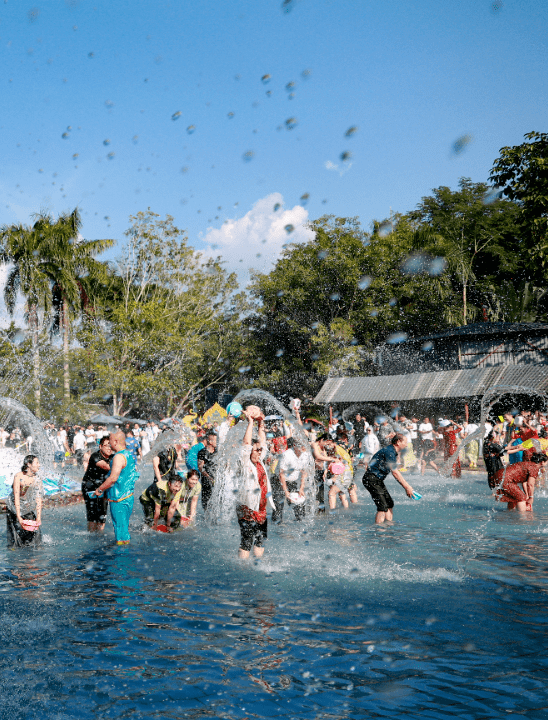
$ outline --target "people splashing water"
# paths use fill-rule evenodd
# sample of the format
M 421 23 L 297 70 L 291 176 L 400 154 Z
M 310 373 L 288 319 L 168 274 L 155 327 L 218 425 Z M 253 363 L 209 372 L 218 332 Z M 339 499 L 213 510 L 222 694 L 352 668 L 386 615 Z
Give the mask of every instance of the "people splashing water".
M 107 479 L 95 490 L 95 495 L 99 497 L 106 491 L 112 519 L 116 541 L 117 545 L 126 545 L 130 544 L 129 522 L 133 508 L 134 500 L 134 489 L 138 474 L 136 470 L 134 456 L 126 447 L 126 435 L 122 430 L 110 435 L 109 441 L 114 454 L 111 460 L 111 469 Z
M 267 537 L 267 519 L 266 512 L 267 500 L 273 509 L 276 509 L 272 499 L 272 491 L 266 469 L 263 463 L 266 455 L 266 435 L 263 415 L 257 406 L 249 406 L 243 413 L 247 419 L 248 423 L 241 448 L 241 481 L 237 496 L 237 506 L 236 511 L 241 534 L 239 553 L 241 559 L 248 558 L 252 549 L 254 554 L 258 558 L 264 554 L 264 542 Z M 253 437 L 254 422 L 257 421 L 257 438 Z

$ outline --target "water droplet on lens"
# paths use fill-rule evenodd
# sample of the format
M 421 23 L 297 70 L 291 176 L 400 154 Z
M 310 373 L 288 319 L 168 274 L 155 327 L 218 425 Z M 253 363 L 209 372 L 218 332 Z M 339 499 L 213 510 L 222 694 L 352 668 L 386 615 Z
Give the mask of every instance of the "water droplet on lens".
M 311 355 L 311 359 L 314 360 L 314 361 L 319 359 L 319 357 L 320 357 L 318 353 L 315 353 Z
M 377 230 L 378 235 L 381 237 L 385 237 L 392 233 L 393 229 L 393 224 L 389 221 L 383 221 L 379 226 Z
M 433 343 L 428 341 L 429 342 L 425 342 L 422 346 L 421 349 L 423 352 L 427 352 L 433 349 Z
M 287 129 L 290 130 L 294 129 L 298 123 L 297 119 L 293 117 L 286 119 L 285 124 Z
M 65 139 L 69 138 L 70 136 L 69 132 L 65 132 L 62 134 L 62 138 Z
M 345 137 L 352 137 L 357 131 L 358 130 L 357 126 L 351 126 L 345 133 Z
M 483 204 L 487 205 L 492 203 L 497 200 L 502 198 L 503 191 L 498 187 L 495 186 L 489 189 L 486 193 L 483 199 Z
M 326 258 L 328 255 L 328 251 L 326 250 L 321 250 L 323 251 L 319 251 L 317 254 L 318 259 L 322 260 Z
M 304 193 L 300 198 L 300 199 L 303 204 L 307 203 L 310 197 L 309 193 Z
M 374 309 L 370 311 L 370 316 L 373 317 L 377 317 L 378 315 L 378 310 Z
M 115 157 L 115 153 L 113 152 L 111 152 L 107 154 L 107 158 L 110 160 L 111 160 Z
M 359 281 L 358 284 L 359 289 L 364 290 L 368 288 L 371 285 L 372 279 L 370 276 L 362 276 Z
M 301 75 L 304 79 L 308 79 L 311 76 L 312 72 L 310 69 L 306 69 L 302 71 Z
M 193 134 L 195 130 L 196 129 L 194 125 L 189 125 L 186 130 L 188 134 Z
M 294 90 L 295 88 L 295 82 L 291 81 L 292 82 L 287 83 L 285 87 L 286 91 L 290 92 Z
M 352 338 L 352 341 L 351 339 L 350 344 L 354 346 L 357 345 L 358 345 L 358 339 L 354 338 Z
M 138 141 L 139 137 L 138 135 L 134 135 L 132 139 L 132 140 L 135 145 Z
M 345 162 L 351 159 L 352 155 L 350 151 L 345 151 L 341 153 L 340 156 L 341 161 Z
M 280 357 L 284 354 L 284 350 L 282 349 L 278 349 L 276 352 L 276 357 Z
M 397 332 L 388 336 L 386 340 L 387 344 L 398 344 L 406 341 L 408 337 L 408 334 L 403 332 Z
M 110 139 L 106 139 L 103 141 L 103 145 L 106 146 L 110 145 L 111 142 Z
M 171 117 L 172 121 L 174 121 L 180 118 L 181 116 L 181 111 L 176 111 Z
M 114 102 L 110 100 L 106 100 L 105 102 L 105 106 L 110 109 L 113 107 L 114 107 Z
M 453 144 L 452 149 L 455 154 L 459 154 L 463 152 L 472 141 L 472 135 L 466 134 L 457 139 Z
M 78 155 L 80 154 L 76 153 L 72 155 L 73 159 L 76 159 L 80 156 Z
M 244 161 L 248 162 L 252 160 L 254 156 L 254 151 L 250 150 L 248 150 L 242 156 Z
M 277 297 L 282 297 L 284 295 L 284 291 L 282 290 L 281 290 L 277 292 Z
M 395 298 L 391 298 L 388 304 L 389 304 L 390 307 L 395 307 L 397 303 L 397 300 Z
M 93 57 L 94 59 L 94 54 L 95 53 L 92 52 L 88 53 L 88 58 L 92 59 Z
M 266 74 L 261 77 L 261 82 L 262 80 L 263 84 L 267 84 L 269 83 L 271 79 L 271 75 L 270 74 Z
M 188 168 L 189 167 L 185 166 L 181 168 L 181 173 L 183 173 L 183 174 L 188 172 Z
M 281 205 L 280 203 L 276 203 L 273 208 L 273 209 L 275 212 L 280 209 Z
M 330 299 L 334 301 L 336 301 L 340 299 L 340 294 L 335 292 L 330 295 Z
M 436 257 L 431 260 L 428 270 L 428 274 L 431 276 L 437 276 L 442 275 L 447 265 L 446 259 L 442 257 Z
M 491 8 L 492 12 L 495 13 L 499 12 L 502 8 L 503 4 L 502 0 L 494 0 L 496 1 L 492 3 Z
M 387 417 L 383 415 L 379 415 L 375 417 L 375 423 L 379 425 L 380 425 L 386 421 L 387 419 Z
M 401 273 L 409 275 L 415 275 L 424 271 L 429 265 L 429 260 L 424 254 L 413 254 L 406 259 L 401 266 Z
M 239 371 L 242 375 L 250 370 L 250 366 L 243 366 L 239 368 Z
M 227 115 L 228 118 L 231 119 L 234 117 L 234 112 L 229 112 Z
M 321 324 L 317 321 L 316 321 L 312 323 L 311 326 L 312 329 L 318 329 L 320 325 Z
M 295 229 L 293 225 L 291 224 L 287 224 L 289 225 L 284 226 L 284 228 L 287 234 L 291 234 L 294 230 Z

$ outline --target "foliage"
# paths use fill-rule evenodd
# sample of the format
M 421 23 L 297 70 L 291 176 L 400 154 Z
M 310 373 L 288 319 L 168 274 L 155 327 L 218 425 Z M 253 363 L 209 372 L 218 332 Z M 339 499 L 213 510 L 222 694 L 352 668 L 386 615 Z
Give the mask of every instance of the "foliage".
M 458 190 L 454 191 L 444 186 L 434 189 L 432 195 L 423 198 L 417 209 L 409 213 L 408 217 L 416 229 L 412 240 L 413 248 L 418 251 L 445 258 L 453 289 L 462 299 L 458 316 L 451 316 L 450 322 L 461 325 L 479 318 L 482 306 L 496 307 L 496 284 L 510 279 L 520 272 L 523 248 L 517 223 L 518 208 L 515 203 L 497 198 L 486 183 L 472 183 L 468 178 L 461 178 Z
M 325 216 L 309 224 L 316 236 L 307 243 L 289 245 L 270 273 L 255 275 L 250 289 L 257 302 L 256 310 L 249 319 L 251 334 L 250 358 L 255 357 L 253 372 L 256 383 L 279 393 L 304 392 L 313 393 L 327 374 L 371 372 L 374 347 L 392 332 L 421 332 L 440 318 L 440 298 L 452 305 L 451 290 L 444 277 L 432 277 L 426 272 L 407 274 L 401 270 L 411 250 L 412 229 L 404 218 L 394 218 L 392 232 L 383 232 L 384 225 L 377 223 L 372 233 L 364 232 L 357 218 L 337 218 Z
M 494 163 L 490 176 L 491 181 L 503 189 L 503 194 L 518 204 L 520 225 L 525 234 L 526 246 L 531 259 L 539 263 L 544 274 L 548 266 L 548 133 L 530 132 L 523 137 L 528 141 L 516 146 L 508 146 L 501 148 L 499 157 Z
M 193 393 L 200 394 L 211 384 L 219 383 L 226 374 L 223 354 L 232 341 L 237 325 L 236 313 L 229 303 L 235 282 L 233 277 L 227 275 L 218 261 L 206 260 L 188 245 L 186 236 L 173 224 L 173 219 L 169 216 L 164 220 L 149 210 L 131 217 L 132 225 L 126 234 L 128 238 L 125 255 L 111 274 L 106 284 L 98 287 L 92 301 L 94 309 L 86 315 L 78 335 L 82 348 L 78 353 L 81 371 L 98 399 L 112 399 L 114 414 L 128 413 L 133 407 L 144 407 L 167 415 L 180 411 Z

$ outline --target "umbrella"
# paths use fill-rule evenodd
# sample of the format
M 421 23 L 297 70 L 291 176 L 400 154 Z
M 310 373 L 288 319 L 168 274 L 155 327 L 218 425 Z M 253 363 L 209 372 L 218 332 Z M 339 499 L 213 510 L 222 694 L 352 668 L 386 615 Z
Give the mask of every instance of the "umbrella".
M 89 419 L 91 423 L 97 424 L 108 425 L 113 425 L 120 424 L 120 420 L 116 417 L 107 415 L 103 413 L 100 413 L 93 416 Z

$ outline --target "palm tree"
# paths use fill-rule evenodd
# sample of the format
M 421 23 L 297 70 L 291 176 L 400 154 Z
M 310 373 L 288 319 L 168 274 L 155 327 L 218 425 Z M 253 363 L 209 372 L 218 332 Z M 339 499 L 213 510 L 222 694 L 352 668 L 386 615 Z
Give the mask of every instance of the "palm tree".
M 33 378 L 35 406 L 35 414 L 40 418 L 40 356 L 39 347 L 40 311 L 48 312 L 52 306 L 51 285 L 49 275 L 45 272 L 43 259 L 46 242 L 36 223 L 32 227 L 20 224 L 0 227 L 0 264 L 14 264 L 8 274 L 4 289 L 4 298 L 9 314 L 13 315 L 19 290 L 27 298 L 26 317 L 31 333 L 33 364 Z
M 79 210 L 75 209 L 71 214 L 61 214 L 56 221 L 45 213 L 37 214 L 32 228 L 21 225 L 5 226 L 0 231 L 1 248 L 0 259 L 1 264 L 13 263 L 13 267 L 9 272 L 4 291 L 4 297 L 8 310 L 12 315 L 15 307 L 17 292 L 21 291 L 27 298 L 27 317 L 32 336 L 33 356 L 33 376 L 36 414 L 40 416 L 40 357 L 38 344 L 39 332 L 39 310 L 48 313 L 53 307 L 55 311 L 52 327 L 53 331 L 61 329 L 63 334 L 64 398 L 66 406 L 70 401 L 70 372 L 69 363 L 70 317 L 79 312 L 93 283 L 101 279 L 106 271 L 104 264 L 95 260 L 95 256 L 113 245 L 114 240 L 99 240 L 87 241 L 78 236 L 82 224 Z
M 71 320 L 86 308 L 87 299 L 94 284 L 103 280 L 107 274 L 105 264 L 95 259 L 95 256 L 103 252 L 114 244 L 114 240 L 108 239 L 87 241 L 80 237 L 79 233 L 82 223 L 78 208 L 69 214 L 62 214 L 55 220 L 50 216 L 43 213 L 39 215 L 36 223 L 46 241 L 44 263 L 44 270 L 52 282 L 52 296 L 54 312 L 52 332 L 62 332 L 63 340 L 63 359 L 64 399 L 66 407 L 70 402 L 70 380 L 69 351 Z

